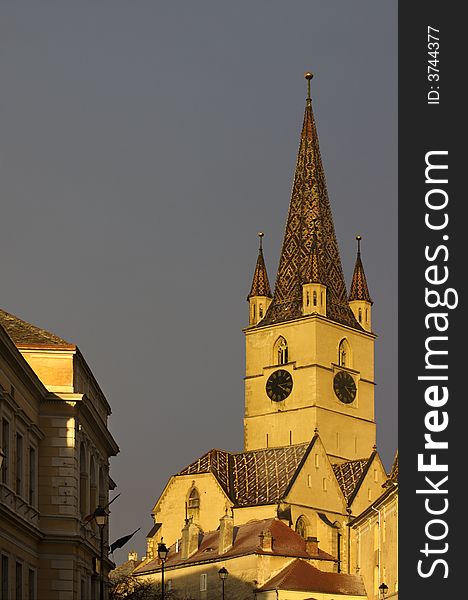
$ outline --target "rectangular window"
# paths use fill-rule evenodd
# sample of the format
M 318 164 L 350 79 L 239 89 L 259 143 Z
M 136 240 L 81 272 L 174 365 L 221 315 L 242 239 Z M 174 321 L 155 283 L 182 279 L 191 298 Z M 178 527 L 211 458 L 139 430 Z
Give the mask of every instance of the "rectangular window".
M 29 452 L 29 504 L 34 506 L 36 502 L 36 450 L 32 447 L 30 447 Z
M 207 575 L 208 574 L 204 573 L 200 575 L 200 591 L 207 591 Z
M 2 470 L 2 483 L 9 485 L 9 476 L 10 454 L 10 430 L 9 423 L 6 419 L 2 419 L 2 448 L 4 455 Z
M 322 489 L 325 491 L 327 491 L 327 480 L 328 479 L 324 478 L 322 480 Z
M 316 468 L 320 467 L 319 466 L 319 456 L 317 453 L 315 454 L 314 463 Z
M 17 561 L 15 571 L 16 575 L 15 580 L 15 600 L 24 600 L 23 593 L 23 565 Z
M 312 486 L 312 476 L 309 474 L 308 473 L 307 479 L 308 487 L 311 488 Z
M 31 569 L 29 569 L 28 574 L 28 600 L 36 600 L 36 591 L 35 586 L 36 588 L 35 579 L 35 571 Z
M 23 437 L 17 433 L 16 438 L 16 483 L 15 490 L 18 495 L 22 495 L 23 491 Z
M 8 600 L 9 596 L 9 558 L 5 555 L 1 555 L 1 587 L 0 591 L 2 596 L 0 596 L 1 600 Z

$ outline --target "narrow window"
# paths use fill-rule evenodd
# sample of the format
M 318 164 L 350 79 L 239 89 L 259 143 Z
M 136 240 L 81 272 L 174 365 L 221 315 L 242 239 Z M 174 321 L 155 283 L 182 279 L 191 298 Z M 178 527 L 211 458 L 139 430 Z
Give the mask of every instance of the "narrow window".
M 311 488 L 312 486 L 312 477 L 309 473 L 308 475 L 307 481 L 308 483 L 308 487 Z
M 187 504 L 188 518 L 195 522 L 198 521 L 199 516 L 200 504 L 200 496 L 198 491 L 196 488 L 192 488 L 189 494 Z
M 321 292 L 321 306 L 323 306 L 323 292 Z
M 368 500 L 371 501 L 372 499 L 372 492 L 370 488 L 368 488 Z
M 324 478 L 322 480 L 322 487 L 323 491 L 327 491 L 327 480 L 328 479 Z
M 362 321 L 362 310 L 360 307 L 358 310 L 358 319 L 361 324 Z
M 29 568 L 28 573 L 28 600 L 36 600 L 36 595 L 35 591 L 36 587 L 35 582 L 35 571 Z
M 88 478 L 86 464 L 86 455 L 84 443 L 82 442 L 80 445 L 80 462 L 79 466 L 80 472 L 80 511 L 82 516 L 86 516 L 88 514 L 87 507 L 87 488 Z
M 17 433 L 16 438 L 16 481 L 15 490 L 17 494 L 21 496 L 23 493 L 23 437 Z
M 255 320 L 256 316 L 256 307 L 254 303 L 253 305 L 253 320 Z
M 1 585 L 2 599 L 8 599 L 9 595 L 9 558 L 5 555 L 1 555 L 1 569 L 2 567 L 1 576 Z
M 261 319 L 263 316 L 263 306 L 261 303 L 259 306 L 259 318 Z
M 15 600 L 24 600 L 23 591 L 23 565 L 17 561 L 15 571 L 16 575 L 15 582 Z
M 204 573 L 200 575 L 200 591 L 206 591 L 207 589 L 207 575 L 208 574 Z
M 374 481 L 377 482 L 379 481 L 378 472 L 378 470 L 376 469 L 374 469 Z
M 313 293 L 313 306 L 317 306 L 317 293 L 315 290 Z
M 2 419 L 2 447 L 4 458 L 2 468 L 2 483 L 9 485 L 9 466 L 10 462 L 9 458 L 10 452 L 10 430 L 9 423 L 6 419 Z
M 365 313 L 366 323 L 368 323 L 368 309 L 366 309 Z
M 269 435 L 267 432 L 266 437 L 266 446 L 268 449 L 269 445 Z
M 90 509 L 90 513 L 94 512 L 97 507 L 97 496 L 96 473 L 96 469 L 95 460 L 92 455 L 90 462 L 90 504 L 89 502 Z
M 319 456 L 317 453 L 315 454 L 314 463 L 316 468 L 320 467 L 319 466 Z
M 310 304 L 310 293 L 308 290 L 306 293 L 306 306 L 308 307 Z
M 36 452 L 34 448 L 30 446 L 29 453 L 29 504 L 34 506 L 36 502 Z
M 289 359 L 288 352 L 288 346 L 286 340 L 281 336 L 277 341 L 275 345 L 276 356 L 276 360 L 277 364 L 281 365 L 287 363 Z
M 292 431 L 290 431 L 289 434 L 289 444 L 292 445 Z

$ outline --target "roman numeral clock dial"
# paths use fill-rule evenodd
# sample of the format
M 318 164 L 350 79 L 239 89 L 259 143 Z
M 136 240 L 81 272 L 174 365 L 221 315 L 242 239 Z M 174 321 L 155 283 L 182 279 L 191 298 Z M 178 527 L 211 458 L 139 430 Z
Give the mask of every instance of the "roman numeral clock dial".
M 290 395 L 293 385 L 292 375 L 287 371 L 283 369 L 278 369 L 270 375 L 266 383 L 266 392 L 268 396 L 272 401 L 279 402 L 285 400 Z
M 356 396 L 357 389 L 353 378 L 348 372 L 344 371 L 339 371 L 334 375 L 333 385 L 334 391 L 336 395 L 341 402 L 345 404 L 349 404 L 353 402 Z

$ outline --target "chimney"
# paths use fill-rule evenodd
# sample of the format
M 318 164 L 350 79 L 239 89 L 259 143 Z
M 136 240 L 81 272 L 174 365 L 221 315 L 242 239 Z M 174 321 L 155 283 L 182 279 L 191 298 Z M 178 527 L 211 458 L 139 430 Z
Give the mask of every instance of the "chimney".
M 306 544 L 306 549 L 307 553 L 311 556 L 317 556 L 319 551 L 318 548 L 318 541 L 316 537 L 307 537 L 305 542 Z
M 226 552 L 231 548 L 233 544 L 234 528 L 234 521 L 233 516 L 229 516 L 227 513 L 220 519 L 219 534 L 219 539 L 218 550 L 220 555 Z
M 273 551 L 272 546 L 272 536 L 271 531 L 267 530 L 263 530 L 265 531 L 262 531 L 259 537 L 260 537 L 260 548 L 264 551 L 271 552 Z
M 181 551 L 181 558 L 184 560 L 188 558 L 194 554 L 198 549 L 199 528 L 191 521 L 193 520 L 188 520 L 182 530 Z

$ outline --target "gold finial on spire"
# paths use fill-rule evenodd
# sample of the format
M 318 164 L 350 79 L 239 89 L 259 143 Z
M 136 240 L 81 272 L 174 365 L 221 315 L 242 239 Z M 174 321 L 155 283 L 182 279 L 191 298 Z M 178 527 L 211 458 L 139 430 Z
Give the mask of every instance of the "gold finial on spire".
M 264 233 L 262 232 L 258 232 L 257 234 L 259 238 L 260 242 L 260 245 L 259 249 L 262 250 L 262 240 L 264 236 Z
M 307 100 L 311 100 L 310 87 L 310 82 L 313 77 L 313 73 L 312 73 L 308 71 L 304 73 L 304 76 L 307 81 L 308 91 L 308 95 Z
M 362 239 L 361 235 L 357 235 L 356 238 L 358 245 L 358 254 L 360 254 L 360 244 Z

